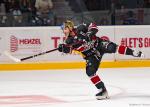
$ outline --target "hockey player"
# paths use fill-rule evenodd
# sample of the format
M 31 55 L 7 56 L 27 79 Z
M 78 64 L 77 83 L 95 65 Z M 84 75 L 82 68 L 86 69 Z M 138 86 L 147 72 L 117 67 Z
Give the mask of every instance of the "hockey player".
M 141 51 L 136 52 L 136 51 L 130 48 L 123 46 L 118 45 L 110 41 L 102 39 L 96 36 L 96 34 L 98 31 L 98 29 L 95 23 L 86 24 L 82 24 L 78 25 L 75 29 L 73 22 L 68 20 L 65 22 L 64 23 L 63 28 L 62 28 L 65 35 L 66 36 L 65 43 L 61 44 L 60 43 L 58 49 L 60 52 L 67 53 L 72 53 L 73 50 L 78 51 L 82 54 L 83 57 L 86 61 L 86 73 L 89 77 L 91 81 L 96 87 L 99 91 L 96 95 L 96 98 L 99 100 L 109 98 L 107 90 L 103 82 L 100 78 L 96 73 L 99 67 L 102 58 L 105 53 L 117 53 L 126 55 L 130 55 L 136 57 L 140 57 L 143 55 Z

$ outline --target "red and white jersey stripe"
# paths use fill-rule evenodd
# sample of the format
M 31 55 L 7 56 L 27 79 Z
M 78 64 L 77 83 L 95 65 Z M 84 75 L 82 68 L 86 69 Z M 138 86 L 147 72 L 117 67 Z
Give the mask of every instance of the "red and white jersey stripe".
M 88 31 L 92 29 L 97 29 L 98 31 L 98 28 L 96 24 L 95 23 L 91 23 L 88 28 Z

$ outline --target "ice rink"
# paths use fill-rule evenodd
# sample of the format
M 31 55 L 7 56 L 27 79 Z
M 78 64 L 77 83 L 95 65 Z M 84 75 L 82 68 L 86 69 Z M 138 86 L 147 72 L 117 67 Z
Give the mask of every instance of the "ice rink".
M 96 100 L 95 95 L 98 91 L 87 76 L 84 69 L 76 69 L 60 70 L 26 71 L 4 71 L 0 72 L 0 107 L 150 107 L 150 68 L 112 68 L 114 69 L 107 68 L 99 69 L 98 73 L 101 78 L 104 82 L 106 86 L 109 93 L 110 99 L 104 100 Z

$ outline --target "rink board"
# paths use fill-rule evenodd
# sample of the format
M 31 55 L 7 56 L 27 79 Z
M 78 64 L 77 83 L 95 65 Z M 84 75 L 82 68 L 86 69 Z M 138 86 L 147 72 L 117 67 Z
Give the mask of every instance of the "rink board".
M 9 27 L 0 28 L 0 70 L 27 70 L 48 69 L 64 69 L 81 68 L 85 68 L 85 64 L 83 58 L 75 53 L 67 55 L 61 53 L 57 51 L 44 55 L 39 56 L 35 58 L 32 58 L 21 63 L 16 63 L 11 60 L 5 54 L 4 56 L 4 51 L 9 51 L 15 57 L 20 59 L 26 57 L 50 50 L 58 47 L 58 44 L 63 43 L 64 37 L 64 35 L 59 27 L 13 27 L 15 28 Z M 150 27 L 149 25 L 141 25 L 137 26 L 99 26 L 99 31 L 97 34 L 97 36 L 106 38 L 120 45 L 126 46 L 135 49 L 140 50 L 145 54 L 145 58 L 139 58 L 125 55 L 115 54 L 105 54 L 102 60 L 101 67 L 104 68 L 125 67 L 149 67 L 150 65 L 150 35 L 149 31 Z

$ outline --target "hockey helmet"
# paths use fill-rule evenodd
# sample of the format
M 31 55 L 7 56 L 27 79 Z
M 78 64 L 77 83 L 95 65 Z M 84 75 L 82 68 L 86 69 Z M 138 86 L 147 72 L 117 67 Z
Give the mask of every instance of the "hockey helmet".
M 79 24 L 77 27 L 77 32 L 80 33 L 81 32 L 86 33 L 88 31 L 88 27 L 87 24 L 82 23 L 84 24 Z

